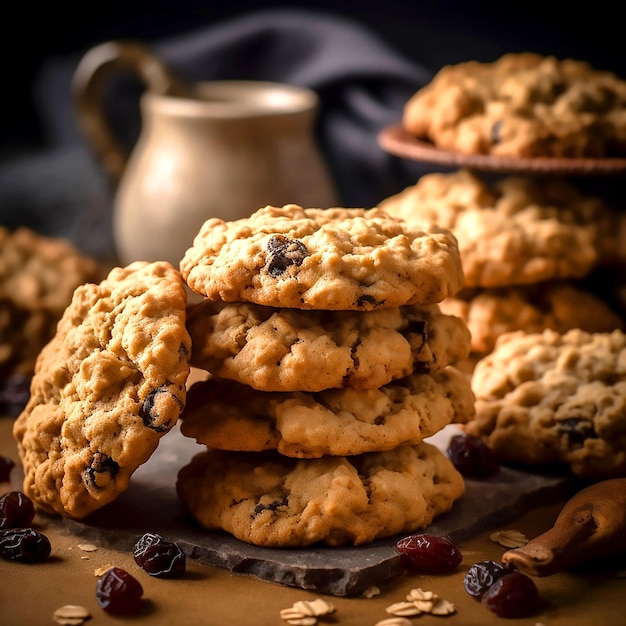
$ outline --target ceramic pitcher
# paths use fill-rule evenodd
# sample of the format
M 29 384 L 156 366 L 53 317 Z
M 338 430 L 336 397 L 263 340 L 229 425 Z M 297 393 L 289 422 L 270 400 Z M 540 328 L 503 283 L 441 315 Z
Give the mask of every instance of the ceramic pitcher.
M 117 182 L 113 211 L 113 228 L 119 261 L 124 264 L 137 260 L 168 260 L 176 267 L 204 221 L 211 216 L 231 220 L 246 217 L 259 208 L 269 204 L 279 206 L 289 203 L 325 208 L 338 205 L 335 186 L 313 135 L 319 100 L 312 90 L 278 83 L 254 81 L 219 81 L 185 85 L 145 47 L 134 43 L 110 42 L 92 49 L 84 56 L 75 73 L 73 85 L 78 122 L 102 164 Z M 113 72 L 134 71 L 147 87 L 140 100 L 141 130 L 138 141 L 127 158 L 107 121 L 102 102 L 103 86 Z

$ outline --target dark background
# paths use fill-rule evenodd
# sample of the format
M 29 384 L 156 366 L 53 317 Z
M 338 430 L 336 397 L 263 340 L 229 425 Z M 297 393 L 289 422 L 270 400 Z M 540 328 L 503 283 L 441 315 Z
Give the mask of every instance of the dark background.
M 407 58 L 435 71 L 445 64 L 474 59 L 482 61 L 493 60 L 504 52 L 529 50 L 544 54 L 584 59 L 600 69 L 608 69 L 626 77 L 626 63 L 623 51 L 623 23 L 618 11 L 620 5 L 602 0 L 584 4 L 540 2 L 509 2 L 445 0 L 430 2 L 394 0 L 374 3 L 333 0 L 270 2 L 191 0 L 113 0 L 103 3 L 31 3 L 12 0 L 10 13 L 5 13 L 3 35 L 0 41 L 4 79 L 2 116 L 0 126 L 0 159 L 10 159 L 16 154 L 46 146 L 48 139 L 41 127 L 38 108 L 34 101 L 33 87 L 44 63 L 50 59 L 83 54 L 94 45 L 110 39 L 136 39 L 148 42 L 177 35 L 251 11 L 267 8 L 305 8 L 335 13 L 365 25 Z

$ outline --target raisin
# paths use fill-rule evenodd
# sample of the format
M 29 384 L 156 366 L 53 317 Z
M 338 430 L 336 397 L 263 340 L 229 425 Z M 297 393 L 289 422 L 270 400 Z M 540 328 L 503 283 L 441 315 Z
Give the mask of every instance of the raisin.
M 357 303 L 357 308 L 375 308 L 379 304 L 377 300 L 373 296 L 366 294 L 359 296 Z
M 560 434 L 566 436 L 571 446 L 582 446 L 586 439 L 597 438 L 597 434 L 596 434 L 592 423 L 584 419 L 571 417 L 558 422 L 558 430 Z
M 452 541 L 447 538 L 425 533 L 412 535 L 400 540 L 396 544 L 396 548 L 409 562 L 414 570 L 426 574 L 441 574 L 451 572 L 461 563 L 463 557 L 461 553 Z
M 179 359 L 181 362 L 185 362 L 188 360 L 190 351 L 188 347 L 183 343 L 181 341 L 178 351 Z
M 512 618 L 525 617 L 531 615 L 539 609 L 540 599 L 538 590 L 534 582 L 527 576 L 518 571 L 514 571 L 497 578 L 484 594 L 481 601 L 488 609 L 501 617 Z
M 180 548 L 176 543 L 166 540 L 160 535 L 153 533 L 145 533 L 134 546 L 133 551 L 135 562 L 151 575 L 155 577 L 170 578 L 179 578 L 184 575 L 186 567 L 186 557 Z
M 500 577 L 509 571 L 501 564 L 490 560 L 486 560 L 475 564 L 470 567 L 464 579 L 464 586 L 467 593 L 480 600 L 488 588 Z
M 428 330 L 426 322 L 422 320 L 412 320 L 405 331 L 407 335 L 418 335 L 420 339 L 419 343 L 420 345 L 424 343 L 428 340 Z
M 13 491 L 5 494 L 0 498 L 0 529 L 27 527 L 33 519 L 35 515 L 35 510 L 34 505 L 31 499 L 23 493 L 18 491 Z
M 142 603 L 143 589 L 140 583 L 130 574 L 121 568 L 115 567 L 111 567 L 97 580 L 96 587 L 96 598 L 100 607 L 111 614 L 129 614 L 136 613 L 141 609 Z
M 0 415 L 6 415 L 14 418 L 18 417 L 26 405 L 30 396 L 30 391 L 31 377 L 20 374 L 13 374 L 8 376 L 0 386 Z
M 14 461 L 9 458 L 4 456 L 0 456 L 0 482 L 8 482 L 10 479 L 10 475 L 12 470 L 15 465 Z
M 453 464 L 464 477 L 486 478 L 495 474 L 500 470 L 500 464 L 495 454 L 483 440 L 473 435 L 461 434 L 452 437 L 449 442 L 447 450 L 448 455 Z
M 153 390 L 146 398 L 141 408 L 140 415 L 145 425 L 156 432 L 166 432 L 171 426 L 169 422 L 161 423 L 160 411 L 161 405 L 167 406 L 169 400 L 173 399 L 182 411 L 182 404 L 178 398 L 170 392 L 170 390 L 166 387 Z
M 119 465 L 112 459 L 105 454 L 96 451 L 89 469 L 88 467 L 84 474 L 84 480 L 88 487 L 92 487 L 98 489 L 104 488 L 108 484 L 109 480 L 115 478 L 119 470 Z M 105 480 L 102 480 L 102 475 L 106 475 Z
M 308 253 L 306 246 L 300 241 L 288 238 L 282 235 L 275 235 L 270 238 L 267 245 L 267 249 L 269 257 L 266 263 L 267 272 L 274 278 L 280 277 L 289 267 L 293 265 L 299 267 Z
M 281 500 L 277 500 L 267 504 L 260 503 L 255 506 L 252 517 L 254 517 L 267 510 L 275 511 L 282 506 L 285 506 L 289 503 L 286 497 Z
M 0 556 L 13 560 L 23 562 L 39 562 L 44 560 L 50 555 L 51 547 L 49 540 L 46 536 L 31 528 L 17 528 L 19 529 L 0 530 Z

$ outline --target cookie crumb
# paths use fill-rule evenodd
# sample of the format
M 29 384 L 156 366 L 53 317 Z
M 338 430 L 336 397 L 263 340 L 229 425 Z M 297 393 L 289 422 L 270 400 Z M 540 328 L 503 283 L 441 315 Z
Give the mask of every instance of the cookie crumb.
M 94 574 L 96 577 L 100 577 L 110 569 L 114 566 L 111 564 L 106 564 L 106 565 L 99 567 L 94 570 Z

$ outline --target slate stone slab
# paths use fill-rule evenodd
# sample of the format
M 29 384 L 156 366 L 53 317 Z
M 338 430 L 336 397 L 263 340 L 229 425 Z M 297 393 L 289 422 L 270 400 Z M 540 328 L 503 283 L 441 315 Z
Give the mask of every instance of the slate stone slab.
M 205 449 L 193 440 L 184 438 L 176 428 L 165 437 L 151 459 L 134 473 L 129 489 L 114 502 L 81 521 L 60 520 L 72 533 L 94 542 L 124 551 L 131 550 L 134 543 L 144 532 L 156 532 L 179 543 L 189 557 L 204 563 L 255 576 L 263 580 L 337 596 L 355 595 L 400 575 L 403 571 L 402 562 L 395 549 L 396 537 L 378 541 L 363 547 L 279 549 L 262 548 L 246 544 L 225 533 L 206 531 L 187 517 L 175 493 L 175 483 L 178 470 L 195 454 Z M 449 513 L 436 519 L 428 530 L 436 534 L 449 535 L 454 541 L 461 542 L 484 530 L 506 524 L 527 510 L 565 492 L 567 485 L 566 478 L 533 474 L 502 468 L 498 475 L 483 481 L 467 481 L 467 492 Z M 432 440 L 444 449 L 451 431 L 444 430 Z

